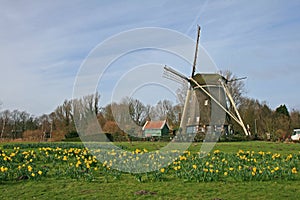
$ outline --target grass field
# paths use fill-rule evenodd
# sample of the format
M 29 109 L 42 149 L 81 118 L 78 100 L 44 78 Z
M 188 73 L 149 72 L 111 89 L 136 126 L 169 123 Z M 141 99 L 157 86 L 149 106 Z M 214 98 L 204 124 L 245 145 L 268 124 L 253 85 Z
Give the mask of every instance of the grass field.
M 207 179 L 197 182 L 202 178 L 189 180 L 181 174 L 174 170 L 175 166 L 173 163 L 166 172 L 154 174 L 157 179 L 149 179 L 139 182 L 135 175 L 124 173 L 119 177 L 111 175 L 105 176 L 104 171 L 100 172 L 96 171 L 96 175 L 89 179 L 84 176 L 75 177 L 63 175 L 66 174 L 62 170 L 74 168 L 64 168 L 63 153 L 60 160 L 53 153 L 53 157 L 43 157 L 46 151 L 38 150 L 40 147 L 28 146 L 17 143 L 1 144 L 1 147 L 7 154 L 13 152 L 24 152 L 37 151 L 36 156 L 28 157 L 28 161 L 20 160 L 26 164 L 25 171 L 19 170 L 27 173 L 27 166 L 31 165 L 34 169 L 43 170 L 40 166 L 47 165 L 49 172 L 39 178 L 35 178 L 24 179 L 8 178 L 5 180 L 0 181 L 0 189 L 1 199 L 298 199 L 300 194 L 300 178 L 299 173 L 290 173 L 290 168 L 296 166 L 299 172 L 300 162 L 300 144 L 284 143 L 258 142 L 217 143 L 211 154 L 217 150 L 221 150 L 214 157 L 226 158 L 229 163 L 235 159 L 237 153 L 243 151 L 239 156 L 248 155 L 246 151 L 253 152 L 266 152 L 266 156 L 271 152 L 269 157 L 262 156 L 258 153 L 254 153 L 253 158 L 261 158 L 266 159 L 259 163 L 258 168 L 265 162 L 270 162 L 271 167 L 280 166 L 277 175 L 272 176 L 270 172 L 262 172 L 261 179 L 258 172 L 252 178 L 251 173 L 254 169 L 250 173 L 250 180 L 243 180 L 242 175 L 238 172 L 231 174 L 237 179 L 230 177 L 224 177 L 223 172 L 227 172 L 225 167 L 216 166 L 222 162 L 215 162 L 216 168 L 222 172 L 218 179 Z M 120 146 L 129 151 L 134 151 L 137 149 L 146 149 L 149 151 L 154 151 L 159 149 L 167 143 L 134 142 L 136 143 L 116 143 Z M 203 174 L 202 167 L 199 172 L 201 163 L 192 163 L 195 157 L 191 157 L 186 156 L 187 162 L 183 159 L 180 166 L 187 168 L 197 164 L 197 169 L 193 169 L 186 175 L 193 177 L 198 173 Z M 42 143 L 43 145 L 52 147 L 64 145 L 67 150 L 78 143 Z M 201 143 L 191 144 L 189 151 L 193 155 L 197 153 L 201 147 Z M 13 161 L 18 159 L 16 154 L 7 166 L 13 166 Z M 71 154 L 67 154 L 70 155 L 69 161 L 76 161 L 75 157 L 71 159 Z M 55 173 L 55 169 L 61 169 L 59 173 Z M 237 172 L 237 166 L 231 163 Z M 19 150 L 13 149 L 13 147 L 19 147 Z M 262 178 L 264 173 L 268 178 Z M 240 165 L 244 166 L 243 162 L 236 165 Z M 16 168 L 13 175 L 18 172 Z M 48 151 L 50 156 L 52 151 Z M 20 165 L 15 162 L 15 166 Z M 288 157 L 292 154 L 292 158 Z M 6 158 L 2 155 L 2 159 Z M 58 154 L 56 149 L 55 153 Z

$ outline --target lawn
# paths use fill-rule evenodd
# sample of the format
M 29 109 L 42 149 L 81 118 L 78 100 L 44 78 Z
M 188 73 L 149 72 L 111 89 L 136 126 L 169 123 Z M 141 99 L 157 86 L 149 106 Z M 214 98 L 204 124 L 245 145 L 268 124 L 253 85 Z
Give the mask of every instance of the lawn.
M 286 154 L 293 153 L 298 153 L 300 150 L 300 143 L 286 143 L 276 142 L 254 141 L 249 141 L 247 142 L 222 142 L 216 143 L 216 144 L 213 149 L 213 150 L 217 149 L 224 152 L 229 153 L 235 153 L 239 151 L 240 149 L 245 151 L 249 150 L 250 151 L 257 151 L 255 152 L 262 151 L 276 153 Z M 168 143 L 160 142 L 133 142 L 131 143 L 125 142 L 121 143 L 115 143 L 116 145 L 125 147 L 131 150 L 133 150 L 137 148 L 141 149 L 145 148 L 152 151 L 154 150 L 158 150 L 162 147 L 166 145 Z M 189 150 L 193 152 L 196 152 L 201 151 L 200 150 L 202 143 L 194 143 L 190 146 Z
M 91 182 L 79 181 L 68 179 L 64 180 L 58 179 L 46 179 L 42 181 L 11 182 L 0 185 L 1 195 L 1 199 L 179 199 L 253 199 L 299 199 L 299 181 L 281 181 L 259 182 L 246 182 L 242 183 L 228 182 L 188 183 L 177 180 L 173 180 L 162 182 L 137 183 L 135 179 L 129 178 L 124 179 L 116 181 L 111 181 L 107 183 L 99 181 Z M 137 192 L 142 190 L 148 191 L 150 193 L 144 195 L 136 194 Z
M 121 173 L 115 170 L 109 169 L 109 165 L 104 165 L 96 161 L 88 154 L 81 150 L 79 143 L 37 143 L 33 145 L 20 143 L 1 144 L 2 152 L 0 167 L 3 167 L 2 180 L 0 175 L 0 190 L 2 199 L 132 199 L 297 199 L 299 195 L 300 177 L 296 170 L 300 170 L 300 144 L 260 142 L 217 143 L 208 157 L 201 159 L 195 156 L 201 147 L 201 143 L 192 144 L 187 152 L 179 157 L 170 166 L 156 172 L 139 174 Z M 167 144 L 156 142 L 137 142 L 129 143 L 115 143 L 129 152 L 133 151 L 135 156 L 141 155 L 142 150 L 155 151 Z M 78 161 L 82 161 L 77 168 Z M 6 172 L 4 166 L 8 168 Z

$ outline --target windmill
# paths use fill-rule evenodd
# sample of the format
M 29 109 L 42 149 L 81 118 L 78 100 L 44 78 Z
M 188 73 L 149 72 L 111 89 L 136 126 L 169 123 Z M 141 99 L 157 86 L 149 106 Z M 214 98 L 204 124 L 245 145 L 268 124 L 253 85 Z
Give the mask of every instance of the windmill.
M 232 119 L 240 125 L 246 135 L 250 135 L 250 132 L 248 132 L 239 113 L 233 98 L 230 92 L 228 83 L 235 81 L 238 81 L 245 78 L 243 78 L 228 80 L 220 74 L 216 73 L 196 73 L 196 67 L 201 27 L 198 24 L 197 38 L 194 58 L 191 76 L 188 77 L 167 66 L 164 67 L 165 72 L 164 73 L 165 77 L 177 81 L 181 80 L 185 81 L 189 84 L 187 92 L 180 124 L 180 134 L 185 135 L 193 134 L 195 137 L 195 133 L 201 131 L 207 133 L 211 133 L 218 129 L 224 129 L 225 126 L 228 129 L 230 119 Z M 229 104 L 231 109 L 227 109 Z

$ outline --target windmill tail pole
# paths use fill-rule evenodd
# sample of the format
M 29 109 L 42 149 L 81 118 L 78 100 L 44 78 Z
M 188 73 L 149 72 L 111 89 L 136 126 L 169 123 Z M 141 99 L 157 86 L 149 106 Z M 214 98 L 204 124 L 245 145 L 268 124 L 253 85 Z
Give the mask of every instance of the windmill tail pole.
M 238 110 L 232 97 L 229 91 L 229 90 L 226 85 L 222 82 L 221 83 L 222 85 L 234 109 L 239 121 L 241 122 L 239 123 L 243 130 L 246 135 L 249 136 L 251 135 L 250 131 L 249 133 L 242 119 Z
M 189 100 L 191 95 L 192 89 L 193 88 L 189 88 L 187 91 L 187 93 L 184 106 L 183 109 L 183 113 L 181 118 L 180 125 L 181 130 L 180 134 L 185 135 L 186 133 L 186 126 L 188 109 Z
M 239 117 L 234 116 L 231 112 L 230 112 L 216 99 L 207 91 L 195 80 L 192 78 L 190 78 L 190 81 L 197 85 L 198 89 L 199 88 L 207 95 L 223 110 L 233 119 L 242 127 L 244 131 L 247 136 L 250 135 L 245 127 L 245 126 L 241 117 L 239 114 L 238 110 L 235 108 L 236 115 Z M 233 100 L 229 92 L 223 83 L 221 82 L 222 85 L 225 90 L 225 91 L 231 102 L 234 106 L 235 106 L 234 101 Z

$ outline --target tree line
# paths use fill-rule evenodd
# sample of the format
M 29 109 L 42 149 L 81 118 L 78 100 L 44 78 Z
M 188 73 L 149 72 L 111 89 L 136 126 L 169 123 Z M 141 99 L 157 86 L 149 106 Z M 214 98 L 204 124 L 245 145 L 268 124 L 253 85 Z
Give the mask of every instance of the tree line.
M 76 119 L 80 116 L 76 115 L 76 106 L 80 108 L 80 115 L 88 116 L 92 113 L 96 118 L 103 132 L 110 134 L 117 140 L 124 140 L 124 138 L 128 138 L 128 134 L 137 136 L 141 133 L 141 128 L 147 120 L 167 120 L 170 127 L 174 130 L 179 129 L 181 114 L 183 107 L 187 86 L 183 85 L 177 92 L 178 102 L 175 103 L 169 100 L 162 100 L 153 105 L 146 105 L 138 99 L 126 98 L 119 102 L 113 102 L 103 107 L 100 106 L 100 93 L 88 95 L 79 99 L 66 100 L 53 111 L 49 114 L 44 114 L 40 116 L 34 116 L 26 111 L 12 110 L 4 110 L 0 112 L 0 139 L 18 139 L 36 141 L 42 141 L 46 140 L 57 141 L 67 138 L 77 137 L 78 135 L 75 125 Z M 300 112 L 297 110 L 288 111 L 287 107 L 283 104 L 273 110 L 268 106 L 266 102 L 261 102 L 255 99 L 244 96 L 244 86 L 243 82 L 233 82 L 229 82 L 229 88 L 244 122 L 251 133 L 252 139 L 269 140 L 284 140 L 290 136 L 294 128 L 300 128 Z M 243 134 L 241 127 L 232 121 L 233 126 L 236 134 Z M 226 79 L 231 80 L 237 78 L 229 71 L 223 73 Z M 96 132 L 94 126 L 86 127 L 90 133 Z
M 36 117 L 26 111 L 12 110 L 14 111 L 6 110 L 0 112 L 0 139 L 19 139 L 40 141 L 47 140 L 59 141 L 65 138 L 78 136 L 75 125 L 76 119 L 76 111 L 75 107 L 79 105 L 80 109 L 80 115 L 88 115 L 92 113 L 96 116 L 100 126 L 103 132 L 123 136 L 128 132 L 133 134 L 139 131 L 138 129 L 142 127 L 147 120 L 163 120 L 168 119 L 170 126 L 175 127 L 179 126 L 180 120 L 178 116 L 181 108 L 178 104 L 174 106 L 172 102 L 168 100 L 159 101 L 155 106 L 145 105 L 138 99 L 125 98 L 119 103 L 114 102 L 103 107 L 99 105 L 100 96 L 97 92 L 96 94 L 88 95 L 80 99 L 66 100 L 53 111 L 49 114 L 45 114 Z M 92 126 L 91 131 L 92 133 L 94 130 Z

